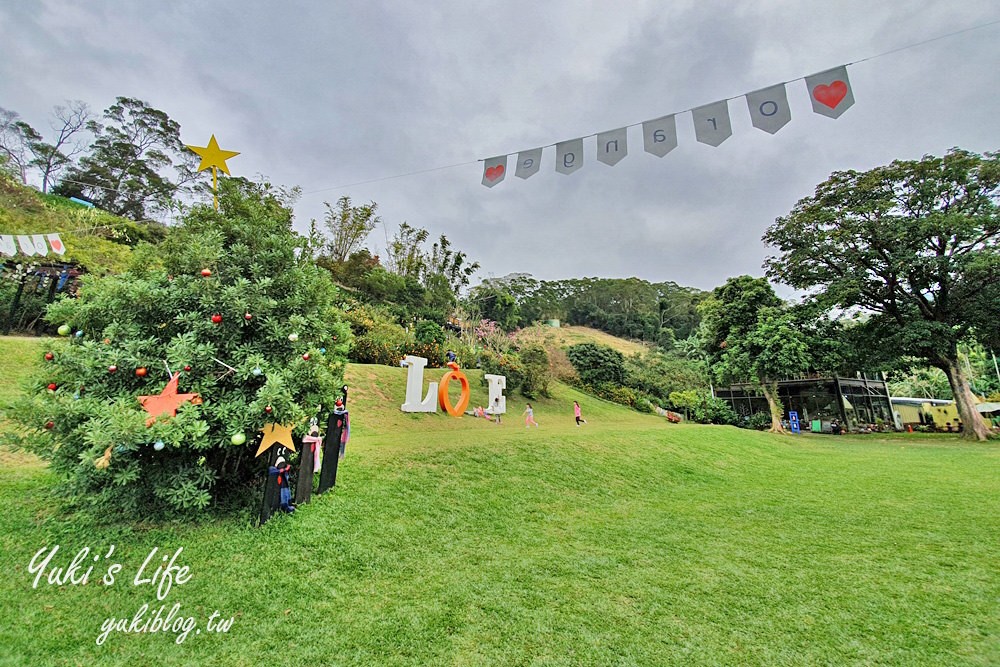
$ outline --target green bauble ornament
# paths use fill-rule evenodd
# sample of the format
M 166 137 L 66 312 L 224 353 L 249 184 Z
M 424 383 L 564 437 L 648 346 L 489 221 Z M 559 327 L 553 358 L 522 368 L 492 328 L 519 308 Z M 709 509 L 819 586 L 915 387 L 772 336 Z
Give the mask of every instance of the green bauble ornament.
M 57 330 L 58 334 L 62 336 L 69 336 L 71 332 L 71 328 L 68 324 L 64 324 L 59 326 Z
M 237 433 L 231 436 L 231 440 L 232 444 L 237 446 L 245 444 L 247 438 L 245 434 L 241 433 Z

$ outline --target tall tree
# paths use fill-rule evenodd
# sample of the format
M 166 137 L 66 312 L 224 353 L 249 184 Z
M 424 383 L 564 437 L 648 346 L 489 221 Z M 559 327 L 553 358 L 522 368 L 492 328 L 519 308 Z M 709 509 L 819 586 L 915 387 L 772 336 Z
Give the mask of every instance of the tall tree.
M 426 229 L 414 227 L 403 221 L 395 235 L 388 245 L 385 265 L 388 270 L 399 275 L 419 280 L 423 274 L 427 264 L 427 257 L 422 245 L 430 235 Z
M 197 156 L 185 148 L 180 138 L 180 126 L 164 112 L 151 107 L 146 102 L 132 98 L 120 97 L 103 114 L 104 124 L 90 121 L 86 126 L 96 137 L 89 154 L 82 158 L 79 165 L 68 170 L 56 189 L 59 194 L 77 194 L 85 196 L 101 208 L 115 214 L 141 221 L 154 213 L 170 209 L 172 200 L 187 189 L 198 177 L 195 168 L 198 162 Z
M 794 287 L 812 291 L 814 299 L 828 308 L 859 309 L 872 314 L 859 326 L 872 360 L 910 355 L 942 370 L 948 378 L 963 423 L 965 438 L 985 440 L 990 434 L 979 416 L 966 373 L 959 362 L 958 344 L 977 331 L 976 325 L 995 318 L 996 303 L 982 297 L 1000 281 L 1000 216 L 997 201 L 1000 178 L 1000 153 L 988 153 L 983 156 L 955 148 L 942 157 L 927 156 L 918 161 L 900 161 L 865 172 L 839 171 L 817 187 L 815 194 L 799 201 L 789 215 L 777 219 L 763 237 L 781 253 L 766 260 L 768 276 Z M 991 317 L 983 309 L 993 309 Z
M 85 150 L 85 144 L 78 140 L 80 134 L 86 131 L 92 115 L 89 107 L 84 101 L 68 101 L 66 106 L 56 106 L 53 110 L 50 125 L 55 137 L 52 144 L 37 140 L 30 145 L 33 156 L 32 165 L 40 171 L 42 179 L 42 191 L 47 192 L 54 179 L 63 168 L 72 163 L 73 158 Z
M 28 124 L 20 119 L 20 115 L 16 112 L 0 108 L 0 154 L 4 157 L 9 169 L 13 171 L 23 184 L 27 185 L 27 176 L 31 163 L 33 145 L 42 140 L 41 135 Z
M 336 207 L 324 201 L 327 211 L 323 219 L 330 238 L 325 246 L 334 262 L 344 262 L 354 252 L 360 249 L 370 233 L 381 220 L 376 214 L 377 204 L 373 201 L 363 205 L 355 206 L 349 196 L 343 196 L 338 199 Z
M 438 242 L 434 244 L 428 259 L 426 271 L 427 275 L 439 274 L 444 276 L 452 292 L 457 296 L 461 290 L 469 284 L 471 276 L 480 268 L 479 262 L 466 263 L 467 257 L 466 253 L 451 249 L 451 243 L 443 233 Z M 425 285 L 429 288 L 427 281 L 425 277 Z
M 722 383 L 749 382 L 760 389 L 769 405 L 772 432 L 784 433 L 782 425 L 783 409 L 778 398 L 777 381 L 807 370 L 810 361 L 807 340 L 794 316 L 794 312 L 786 308 L 765 278 L 754 278 L 745 275 L 730 279 L 722 286 L 714 290 L 712 298 L 707 299 L 702 306 L 706 335 L 705 343 L 713 373 Z

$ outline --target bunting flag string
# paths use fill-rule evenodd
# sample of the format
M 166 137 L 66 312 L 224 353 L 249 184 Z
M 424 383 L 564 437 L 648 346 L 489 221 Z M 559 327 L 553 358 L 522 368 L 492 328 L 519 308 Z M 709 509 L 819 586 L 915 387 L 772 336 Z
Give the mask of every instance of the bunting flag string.
M 0 255 L 13 257 L 19 254 L 27 256 L 48 256 L 50 249 L 52 253 L 62 256 L 66 253 L 66 248 L 59 233 L 50 233 L 46 234 L 14 235 L 0 235 Z
M 716 148 L 733 135 L 729 103 L 735 96 L 651 120 L 570 140 L 555 143 L 555 172 L 568 175 L 578 170 L 584 165 L 584 139 L 596 136 L 596 160 L 612 167 L 627 156 L 628 128 L 642 125 L 644 151 L 661 158 L 678 146 L 676 119 L 678 115 L 690 112 L 697 141 Z M 815 113 L 834 119 L 838 118 L 856 102 L 845 65 L 803 77 Z M 791 112 L 787 97 L 787 81 L 739 96 L 745 98 L 753 127 L 773 135 L 791 121 Z M 544 146 L 518 152 L 514 174 L 525 180 L 538 172 Z M 492 188 L 505 179 L 509 153 L 483 160 L 483 185 Z

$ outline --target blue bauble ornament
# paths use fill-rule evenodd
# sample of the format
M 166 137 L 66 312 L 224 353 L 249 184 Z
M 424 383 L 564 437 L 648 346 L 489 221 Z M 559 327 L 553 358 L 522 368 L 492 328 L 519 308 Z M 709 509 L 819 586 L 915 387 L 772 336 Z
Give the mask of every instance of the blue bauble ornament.
M 77 330 L 79 331 L 76 331 L 75 336 L 78 338 L 82 337 L 84 334 L 85 333 L 81 330 Z
M 153 446 L 154 450 L 159 451 L 163 450 L 165 446 L 165 443 L 161 440 L 157 440 L 154 444 Z

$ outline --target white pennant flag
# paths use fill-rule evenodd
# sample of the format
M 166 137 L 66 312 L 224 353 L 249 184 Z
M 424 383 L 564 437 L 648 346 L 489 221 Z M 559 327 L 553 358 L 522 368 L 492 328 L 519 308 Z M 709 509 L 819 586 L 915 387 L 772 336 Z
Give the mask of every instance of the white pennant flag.
M 36 253 L 42 256 L 48 256 L 48 247 L 46 241 L 45 236 L 41 234 L 38 234 L 31 237 L 34 244 Z
M 775 133 L 791 120 L 790 108 L 787 101 L 785 85 L 782 83 L 768 88 L 748 93 L 746 99 L 753 126 L 771 134 Z
M 62 242 L 59 234 L 48 234 L 46 237 L 53 252 L 59 255 L 65 255 L 66 249 Z
M 661 158 L 678 146 L 676 127 L 676 120 L 674 114 L 656 119 L 647 121 L 642 124 L 643 130 L 644 150 Z
M 34 241 L 32 237 L 28 235 L 18 235 L 17 240 L 22 254 L 29 256 L 35 255 L 37 251 L 36 250 Z
M 13 256 L 17 254 L 17 248 L 14 237 L 10 235 L 2 235 L 0 238 L 0 255 L 6 255 Z
M 622 159 L 627 156 L 627 127 L 597 134 L 597 160 L 610 166 L 614 166 Z
M 525 180 L 539 171 L 542 152 L 542 148 L 531 149 L 533 150 L 522 151 L 518 153 L 515 175 Z
M 812 75 L 805 78 L 805 82 L 810 95 L 813 111 L 819 114 L 835 119 L 854 104 L 853 92 L 848 78 L 846 66 L 842 66 Z
M 565 174 L 569 174 L 575 171 L 581 167 L 583 163 L 583 138 L 571 140 L 556 144 L 556 171 Z
M 692 109 L 692 114 L 694 122 L 697 141 L 716 147 L 732 135 L 732 131 L 727 99 Z
M 488 187 L 492 187 L 504 180 L 506 173 L 507 155 L 491 158 L 484 161 L 484 172 L 482 181 L 482 185 Z

